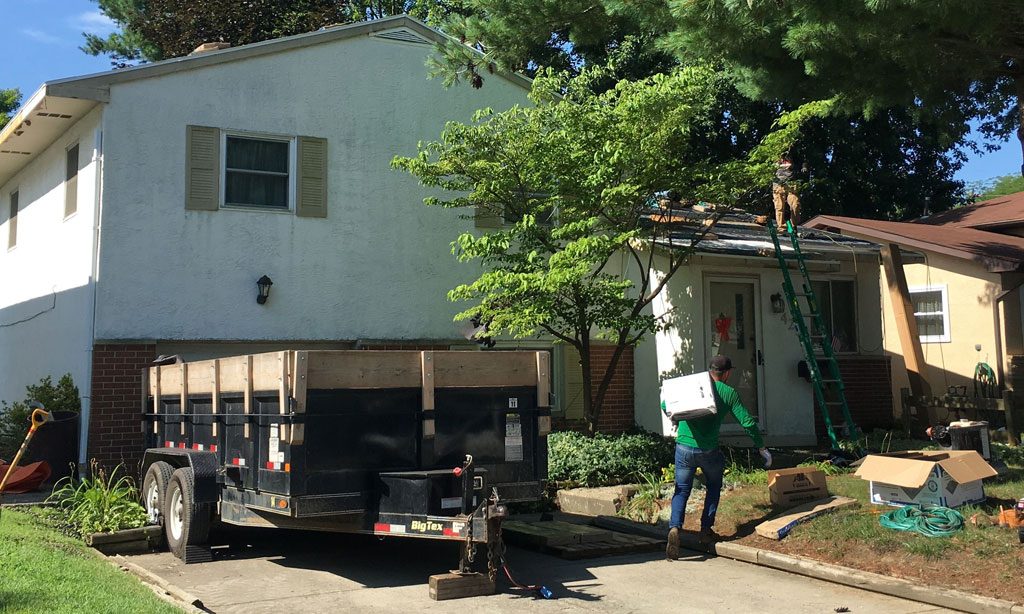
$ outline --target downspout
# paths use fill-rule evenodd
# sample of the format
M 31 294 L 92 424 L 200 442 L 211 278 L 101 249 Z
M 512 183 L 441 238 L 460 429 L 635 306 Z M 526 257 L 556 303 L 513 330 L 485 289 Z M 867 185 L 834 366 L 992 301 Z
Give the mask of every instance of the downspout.
M 96 167 L 95 178 L 94 212 L 90 283 L 92 290 L 92 298 L 89 308 L 88 320 L 90 329 L 88 345 L 86 349 L 87 357 L 86 382 L 88 394 L 82 397 L 82 404 L 79 439 L 79 462 L 80 475 L 85 475 L 88 465 L 89 428 L 91 419 L 91 400 L 93 384 L 93 352 L 95 343 L 97 302 L 97 281 L 99 270 L 99 260 L 101 231 L 103 183 L 103 124 L 106 114 L 102 114 L 100 122 L 100 126 L 95 132 L 94 162 Z
M 1024 284 L 1024 280 L 1021 280 L 1009 289 L 1003 291 L 994 298 L 993 305 L 993 319 L 995 330 L 995 350 L 997 366 L 997 386 L 1000 391 L 1005 390 L 1005 375 L 1003 354 L 1001 316 L 1000 305 L 1005 298 L 1014 292 L 1019 290 Z

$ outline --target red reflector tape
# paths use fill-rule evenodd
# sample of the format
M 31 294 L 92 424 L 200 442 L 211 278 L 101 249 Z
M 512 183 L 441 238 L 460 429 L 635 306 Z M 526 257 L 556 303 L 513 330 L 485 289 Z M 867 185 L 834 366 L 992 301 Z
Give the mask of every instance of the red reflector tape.
M 178 446 L 179 448 L 184 449 L 186 448 L 186 446 L 185 442 L 180 442 Z
M 449 527 L 445 527 L 443 530 L 443 535 L 448 536 L 458 536 L 458 532 Z
M 203 446 L 200 444 L 193 444 L 192 449 L 197 450 L 202 450 Z
M 211 445 L 210 447 L 210 451 L 213 452 L 217 452 L 217 446 L 215 445 Z
M 165 447 L 172 448 L 174 447 L 174 443 L 170 441 L 165 441 Z
M 382 523 L 374 523 L 374 532 L 390 532 L 390 524 Z

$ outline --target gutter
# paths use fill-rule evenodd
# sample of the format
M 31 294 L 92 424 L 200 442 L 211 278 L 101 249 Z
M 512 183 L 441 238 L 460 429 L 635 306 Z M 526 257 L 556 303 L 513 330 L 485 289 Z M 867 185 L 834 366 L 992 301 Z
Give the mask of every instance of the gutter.
M 103 147 L 104 125 L 106 118 L 105 112 L 99 123 L 99 127 L 95 134 L 94 160 L 96 167 L 94 205 L 93 237 L 91 253 L 91 264 L 90 283 L 92 291 L 92 298 L 89 308 L 89 339 L 86 351 L 87 357 L 86 368 L 89 396 L 82 396 L 82 405 L 79 440 L 79 462 L 80 475 L 85 475 L 84 471 L 88 468 L 89 427 L 91 422 L 91 399 L 93 392 L 93 354 L 95 343 L 99 264 L 103 193 Z

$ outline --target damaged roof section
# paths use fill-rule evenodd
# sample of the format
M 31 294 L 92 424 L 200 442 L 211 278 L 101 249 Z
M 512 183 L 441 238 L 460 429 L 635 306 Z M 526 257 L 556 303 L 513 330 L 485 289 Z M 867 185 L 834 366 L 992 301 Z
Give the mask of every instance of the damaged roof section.
M 764 217 L 734 209 L 723 210 L 707 206 L 696 205 L 690 208 L 665 210 L 651 216 L 652 223 L 670 225 L 670 234 L 653 242 L 660 247 L 670 249 L 687 249 L 693 240 L 705 232 L 704 238 L 696 245 L 697 253 L 716 254 L 775 259 L 775 249 L 767 228 L 763 223 Z M 874 255 L 878 253 L 879 246 L 871 242 L 823 230 L 798 227 L 798 237 L 801 251 L 806 260 L 834 260 L 842 255 L 851 256 L 863 254 Z M 780 233 L 779 237 L 782 250 L 787 253 L 793 253 L 793 248 L 787 235 Z M 718 222 L 713 221 L 720 215 Z

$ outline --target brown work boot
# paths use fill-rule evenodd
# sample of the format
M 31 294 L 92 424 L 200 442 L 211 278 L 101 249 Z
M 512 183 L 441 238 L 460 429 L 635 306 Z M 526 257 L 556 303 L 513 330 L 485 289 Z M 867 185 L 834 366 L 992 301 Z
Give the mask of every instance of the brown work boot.
M 666 558 L 671 561 L 678 559 L 679 553 L 679 538 L 680 528 L 671 528 L 668 535 L 666 551 Z
M 698 542 L 702 545 L 710 545 L 720 540 L 720 536 L 711 529 L 707 528 L 701 530 L 698 538 Z

